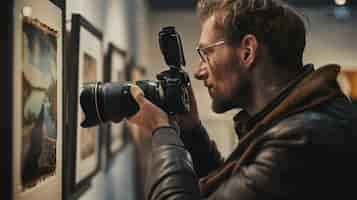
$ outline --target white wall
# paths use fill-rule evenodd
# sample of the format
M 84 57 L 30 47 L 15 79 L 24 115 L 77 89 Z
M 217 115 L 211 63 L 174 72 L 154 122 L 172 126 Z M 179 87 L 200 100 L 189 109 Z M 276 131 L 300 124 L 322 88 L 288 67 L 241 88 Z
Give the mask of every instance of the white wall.
M 70 30 L 68 24 L 70 24 L 71 17 L 72 13 L 78 13 L 83 16 L 98 29 L 102 31 L 104 36 L 104 41 L 103 45 L 105 51 L 106 50 L 108 42 L 112 42 L 119 47 L 127 50 L 129 44 L 128 19 L 129 13 L 128 9 L 128 4 L 129 0 L 67 0 L 66 16 L 67 24 L 67 30 Z
M 129 0 L 107 0 L 104 16 L 105 20 L 104 21 L 104 28 L 103 26 L 104 34 L 104 44 L 106 47 L 108 42 L 112 42 L 120 48 L 124 49 L 128 51 L 129 49 L 129 45 L 130 41 L 129 40 L 129 34 L 128 19 L 129 13 L 128 4 Z M 103 2 L 105 0 L 97 0 Z M 85 0 L 83 1 L 89 1 Z
M 150 17 L 149 19 L 150 14 L 148 8 L 147 2 L 144 0 L 134 0 L 135 4 L 136 14 L 135 19 L 136 33 L 131 33 L 136 35 L 138 47 L 136 53 L 137 51 L 137 60 L 138 64 L 141 64 L 146 66 L 148 65 L 147 63 L 151 61 L 150 54 L 151 43 L 149 42 L 152 38 L 152 35 L 150 31 Z
M 304 56 L 304 61 L 307 63 L 314 63 L 316 67 L 331 63 L 341 64 L 343 68 L 353 68 L 357 69 L 357 19 L 357 15 L 356 10 L 350 10 L 351 14 L 351 17 L 347 19 L 337 20 L 334 15 L 334 7 L 319 7 L 317 8 L 302 8 L 302 10 L 308 18 L 310 22 L 310 27 L 307 36 L 307 44 Z
M 84 16 L 89 21 L 97 28 L 101 30 L 103 30 L 104 26 L 106 5 L 108 1 L 109 0 L 67 0 L 66 3 L 66 19 L 68 22 L 71 18 L 72 13 L 78 13 Z

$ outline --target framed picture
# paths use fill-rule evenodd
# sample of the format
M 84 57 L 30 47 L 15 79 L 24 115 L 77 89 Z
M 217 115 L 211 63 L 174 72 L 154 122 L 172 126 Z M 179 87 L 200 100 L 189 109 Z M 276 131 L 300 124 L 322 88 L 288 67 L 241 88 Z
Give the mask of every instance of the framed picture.
M 109 47 L 106 56 L 106 72 L 105 81 L 114 82 L 126 82 L 126 67 L 127 53 L 123 50 L 117 47 L 113 43 L 109 43 Z M 107 143 L 107 152 L 108 158 L 114 157 L 116 153 L 118 153 L 124 146 L 126 142 L 126 138 L 124 134 L 125 124 L 126 123 L 124 120 L 119 123 L 111 123 L 110 122 L 106 141 Z
M 102 33 L 79 14 L 72 15 L 71 42 L 71 62 L 71 69 L 68 88 L 68 108 L 70 112 L 68 116 L 68 138 L 66 139 L 69 151 L 66 160 L 68 167 L 69 184 L 71 193 L 79 193 L 90 184 L 90 180 L 98 171 L 100 167 L 100 132 L 101 128 L 99 125 L 89 128 L 83 128 L 79 125 L 84 119 L 84 114 L 80 106 L 79 98 L 81 86 L 85 83 L 103 81 L 103 64 L 102 41 Z
M 62 200 L 62 165 L 63 105 L 63 33 L 64 1 L 32 0 L 14 0 L 13 34 L 12 87 L 12 159 L 13 168 L 12 175 L 12 199 L 16 200 L 49 199 Z

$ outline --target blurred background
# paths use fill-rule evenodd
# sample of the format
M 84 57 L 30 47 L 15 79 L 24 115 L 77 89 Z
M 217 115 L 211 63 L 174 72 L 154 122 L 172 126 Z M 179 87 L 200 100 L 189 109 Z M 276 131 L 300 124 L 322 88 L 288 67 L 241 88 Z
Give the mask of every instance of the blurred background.
M 104 47 L 107 52 L 107 43 L 112 42 L 119 47 L 127 51 L 132 57 L 135 63 L 146 69 L 141 78 L 146 79 L 155 79 L 155 75 L 166 68 L 158 44 L 158 33 L 163 26 L 174 26 L 181 35 L 187 63 L 186 70 L 190 73 L 199 108 L 199 112 L 203 123 L 209 131 L 212 139 L 216 141 L 218 147 L 225 158 L 238 142 L 233 129 L 232 116 L 238 111 L 232 111 L 222 115 L 212 113 L 210 107 L 211 102 L 207 92 L 202 83 L 193 79 L 192 74 L 199 62 L 199 58 L 195 50 L 200 34 L 200 25 L 195 12 L 195 0 L 187 0 L 172 1 L 164 0 L 66 0 L 66 21 L 70 22 L 72 13 L 79 13 L 104 33 Z M 357 22 L 356 1 L 348 0 L 290 0 L 289 2 L 304 14 L 307 18 L 308 30 L 306 51 L 304 57 L 305 64 L 312 63 L 317 67 L 331 63 L 341 64 L 343 70 L 340 81 L 346 93 L 356 99 L 356 86 L 351 83 L 356 82 L 357 60 Z M 112 200 L 130 200 L 139 199 L 143 197 L 142 187 L 146 182 L 146 166 L 150 156 L 150 140 L 136 136 L 113 161 L 108 172 L 100 172 L 93 179 L 91 188 L 78 199 L 85 200 L 99 199 Z

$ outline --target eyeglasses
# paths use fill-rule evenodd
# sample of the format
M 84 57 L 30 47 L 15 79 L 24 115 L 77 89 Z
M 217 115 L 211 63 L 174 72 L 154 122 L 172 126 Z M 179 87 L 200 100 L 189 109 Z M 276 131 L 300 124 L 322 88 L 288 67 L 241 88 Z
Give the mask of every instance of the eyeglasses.
M 207 50 L 210 48 L 216 47 L 221 45 L 225 44 L 225 41 L 221 40 L 222 41 L 219 41 L 205 47 L 197 47 L 196 50 L 199 55 L 201 60 L 203 63 L 207 63 L 208 61 L 208 54 Z

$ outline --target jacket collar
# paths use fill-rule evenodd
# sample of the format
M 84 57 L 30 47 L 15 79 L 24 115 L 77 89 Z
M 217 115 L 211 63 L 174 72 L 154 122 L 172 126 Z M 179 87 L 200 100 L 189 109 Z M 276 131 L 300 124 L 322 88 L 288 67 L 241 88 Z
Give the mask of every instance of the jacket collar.
M 327 87 L 336 87 L 335 84 L 331 84 L 332 81 L 337 83 L 336 78 L 340 67 L 336 65 L 327 65 L 318 69 L 317 71 L 314 70 L 314 66 L 312 64 L 304 65 L 302 72 L 284 88 L 281 91 L 278 95 L 259 112 L 252 116 L 251 116 L 244 110 L 241 111 L 233 117 L 236 133 L 241 139 L 256 123 L 260 121 L 269 113 L 275 109 L 278 105 L 282 103 L 289 104 L 294 104 L 295 107 L 304 104 L 309 98 L 303 90 L 312 90 L 311 94 L 318 94 L 323 95 L 329 91 Z M 286 101 L 287 97 L 294 91 L 296 92 L 299 90 L 300 95 L 299 102 L 294 102 Z

